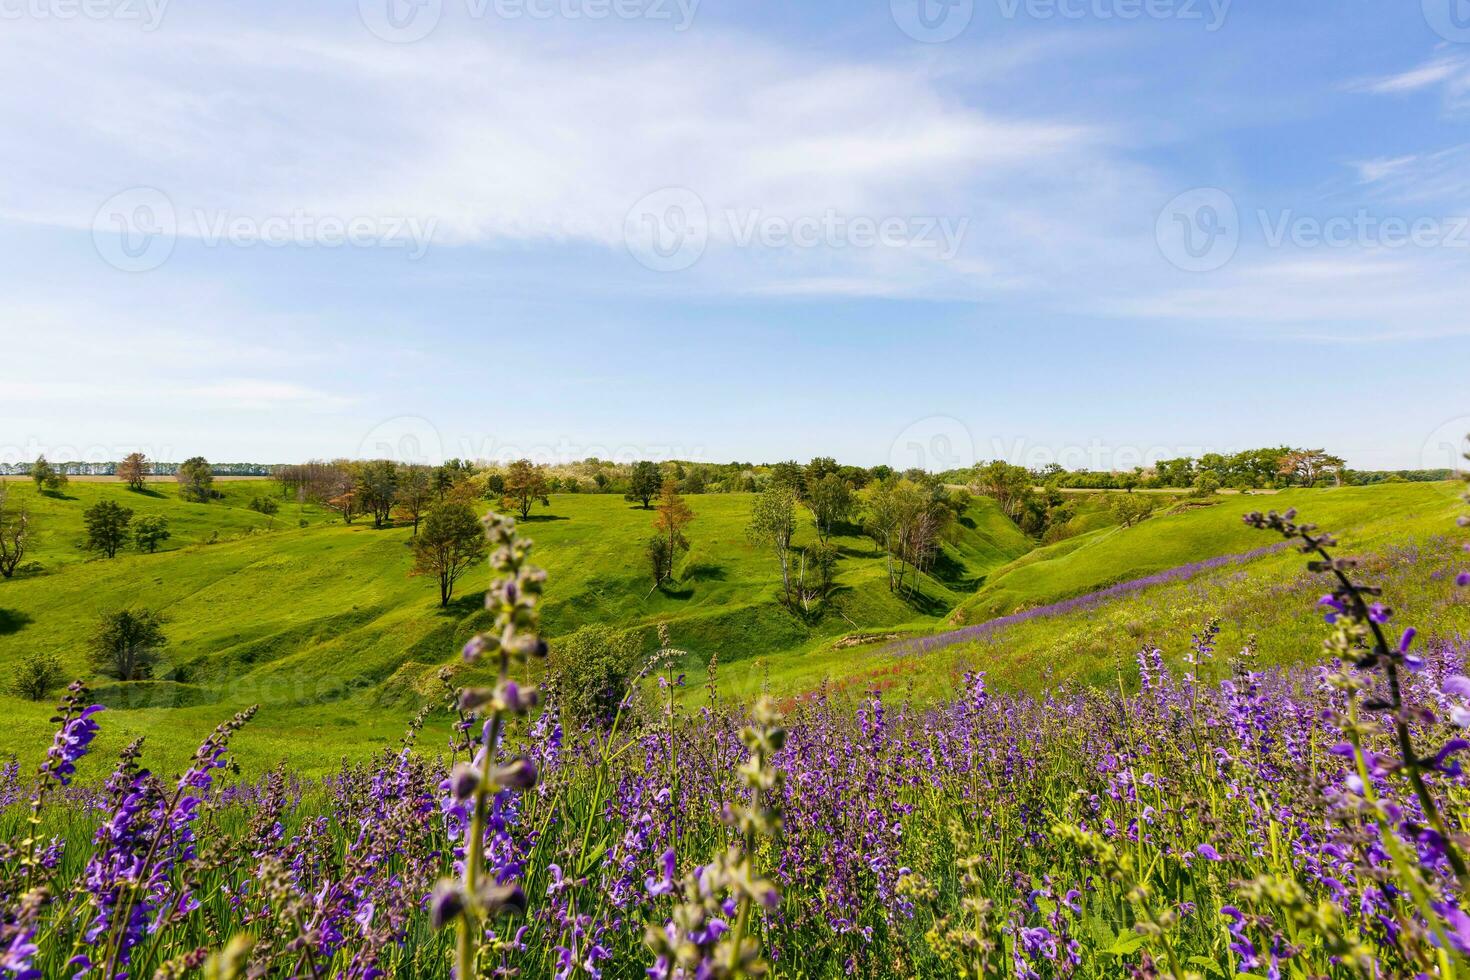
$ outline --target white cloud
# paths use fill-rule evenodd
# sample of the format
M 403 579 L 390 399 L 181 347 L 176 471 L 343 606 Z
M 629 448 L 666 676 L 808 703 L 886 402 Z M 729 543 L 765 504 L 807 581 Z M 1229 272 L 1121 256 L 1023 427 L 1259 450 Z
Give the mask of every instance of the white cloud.
M 94 25 L 17 30 L 0 41 L 0 129 L 35 135 L 0 146 L 0 164 L 12 178 L 0 192 L 0 217 L 87 230 L 101 202 L 130 185 L 155 185 L 171 198 L 183 236 L 204 234 L 223 214 L 259 222 L 273 215 L 410 216 L 434 223 L 434 246 L 584 243 L 621 251 L 625 215 L 642 196 L 667 185 L 692 188 L 712 212 L 732 210 L 793 218 L 833 209 L 850 217 L 929 216 L 983 220 L 989 236 L 1013 236 L 1004 246 L 982 234 L 969 244 L 969 266 L 939 264 L 920 250 L 883 248 L 811 278 L 811 256 L 787 255 L 753 261 L 707 259 L 701 273 L 736 291 L 765 288 L 767 274 L 783 269 L 809 281 L 877 278 L 867 292 L 908 291 L 915 285 L 983 290 L 975 270 L 989 267 L 1012 279 L 1048 261 L 1034 254 L 1078 233 L 1078 210 L 1114 207 L 1099 187 L 1079 188 L 1078 175 L 1099 176 L 1106 187 L 1134 179 L 1104 132 L 1062 120 L 1023 117 L 985 109 L 954 94 L 942 70 L 913 62 L 814 61 L 808 54 L 751 39 L 683 35 L 644 42 L 533 44 L 527 36 L 476 30 L 470 39 L 441 30 L 431 41 L 397 48 L 361 34 L 265 33 L 192 25 L 186 34 L 171 22 L 154 34 L 129 34 L 121 44 Z M 728 235 L 713 235 L 712 257 L 732 249 Z M 42 71 L 55 85 L 29 84 Z
M 1359 90 L 1382 95 L 1399 95 L 1427 90 L 1439 90 L 1447 109 L 1458 110 L 1470 106 L 1470 58 L 1462 55 L 1450 55 L 1440 57 L 1400 73 L 1363 81 L 1354 87 Z

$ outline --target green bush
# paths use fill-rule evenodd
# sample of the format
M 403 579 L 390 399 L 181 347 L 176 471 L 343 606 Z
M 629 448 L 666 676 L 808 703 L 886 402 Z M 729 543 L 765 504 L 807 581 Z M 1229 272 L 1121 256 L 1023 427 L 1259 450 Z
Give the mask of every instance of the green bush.
M 60 685 L 64 677 L 64 669 L 59 659 L 53 654 L 35 654 L 22 661 L 17 667 L 11 690 L 18 696 L 34 701 L 42 701 L 56 688 Z
M 621 631 L 599 624 L 585 627 L 556 643 L 550 652 L 550 664 L 567 711 L 576 722 L 606 726 L 610 725 L 625 694 L 643 649 L 643 637 L 640 631 Z

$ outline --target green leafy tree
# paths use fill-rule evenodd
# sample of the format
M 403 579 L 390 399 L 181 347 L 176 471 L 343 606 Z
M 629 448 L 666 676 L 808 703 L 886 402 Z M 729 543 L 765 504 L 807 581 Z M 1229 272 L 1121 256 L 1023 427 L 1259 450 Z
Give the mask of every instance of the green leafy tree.
M 656 533 L 647 541 L 645 552 L 650 562 L 653 581 L 655 587 L 662 582 L 673 562 L 669 541 L 662 534 Z
M 1111 512 L 1123 527 L 1130 527 L 1150 516 L 1154 509 L 1154 502 L 1148 494 L 1116 494 L 1111 504 Z
M 532 505 L 538 501 L 544 506 L 549 506 L 549 486 L 545 467 L 536 465 L 526 458 L 510 463 L 504 477 L 504 499 L 506 506 L 514 508 L 523 520 L 529 516 Z
M 92 550 L 100 551 L 108 558 L 113 558 L 120 547 L 126 543 L 134 511 L 109 500 L 102 500 L 84 511 L 83 519 L 87 534 L 86 547 Z
M 643 648 L 642 635 L 635 631 L 622 631 L 600 624 L 595 624 L 583 628 L 553 644 L 549 655 L 549 666 L 558 680 L 558 688 L 570 715 L 576 721 L 605 727 L 610 726 L 626 693 Z
M 399 466 L 392 460 L 380 459 L 365 463 L 359 470 L 356 483 L 357 500 L 361 509 L 371 514 L 375 528 L 382 528 L 388 521 L 396 499 L 399 476 Z
M 1014 521 L 1018 522 L 1026 507 L 1033 482 L 1032 476 L 1026 468 L 1000 460 L 996 460 L 976 471 L 974 486 L 975 491 L 993 498 L 1004 513 Z
M 827 475 L 838 473 L 840 469 L 839 465 L 833 457 L 814 457 L 807 465 L 804 476 L 804 486 L 811 487 Z
M 168 640 L 163 631 L 164 620 L 157 614 L 145 609 L 123 609 L 102 617 L 88 641 L 88 651 L 94 668 L 99 672 L 122 681 L 133 681 L 151 678 Z
M 452 597 L 456 582 L 472 567 L 486 556 L 488 545 L 482 524 L 468 504 L 446 502 L 431 509 L 424 520 L 420 531 L 413 539 L 414 564 L 412 575 L 434 575 L 439 585 L 441 608 L 447 606 Z
M 134 539 L 140 551 L 151 553 L 156 552 L 159 544 L 171 537 L 168 519 L 161 515 L 148 515 L 138 519 L 133 527 Z
M 46 488 L 49 481 L 54 477 L 55 471 L 43 454 L 39 456 L 30 468 L 30 475 L 35 484 L 38 493 Z
M 662 484 L 662 477 L 658 465 L 645 459 L 635 462 L 631 471 L 626 499 L 639 501 L 644 509 L 649 509 L 652 500 L 660 491 Z
M 770 486 L 775 487 L 783 487 L 789 489 L 797 500 L 801 499 L 806 490 L 806 469 L 800 464 L 793 460 L 789 460 L 776 463 L 770 467 Z
M 781 574 L 784 601 L 790 606 L 792 600 L 791 545 L 796 525 L 795 516 L 796 494 L 789 485 L 775 484 L 755 497 L 746 535 L 753 544 L 769 548 L 777 559 Z
M 834 471 L 828 471 L 825 475 L 809 483 L 809 491 L 806 503 L 811 512 L 820 540 L 824 543 L 828 541 L 836 525 L 847 520 L 853 509 L 853 494 L 846 481 Z
M 430 470 L 421 466 L 407 466 L 401 471 L 395 501 L 395 512 L 402 519 L 411 523 L 412 529 L 411 535 L 416 537 L 422 516 L 436 498 L 435 483 Z
M 1221 484 L 1219 477 L 1212 471 L 1205 470 L 1200 472 L 1195 478 L 1191 495 L 1197 497 L 1209 497 L 1215 495 L 1220 490 Z
M 64 669 L 59 659 L 54 654 L 38 653 L 25 658 L 18 666 L 11 687 L 12 692 L 18 696 L 33 701 L 43 701 L 61 683 L 65 676 Z
M 213 486 L 214 478 L 211 466 L 203 456 L 195 456 L 186 460 L 180 465 L 176 475 L 181 494 L 185 500 L 201 503 L 206 503 L 212 499 L 214 494 Z

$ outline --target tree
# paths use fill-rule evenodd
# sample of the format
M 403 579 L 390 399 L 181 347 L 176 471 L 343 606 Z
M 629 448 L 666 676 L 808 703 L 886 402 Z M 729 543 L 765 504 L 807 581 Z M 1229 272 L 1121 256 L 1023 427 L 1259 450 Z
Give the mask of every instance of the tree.
M 1342 458 L 1328 454 L 1322 449 L 1287 450 L 1278 460 L 1278 473 L 1286 478 L 1288 484 L 1294 479 L 1299 480 L 1303 486 L 1312 487 L 1325 473 L 1331 473 L 1335 476 L 1337 485 L 1341 485 L 1341 474 L 1346 462 Z
M 351 524 L 359 512 L 357 492 L 353 489 L 348 488 L 326 500 L 325 505 L 330 509 L 338 513 L 346 524 Z
M 810 547 L 800 549 L 796 589 L 804 611 L 810 614 L 812 600 L 825 600 L 834 580 L 838 554 L 836 546 L 826 542 L 820 541 Z
M 1115 496 L 1111 504 L 1111 510 L 1114 516 L 1123 527 L 1127 528 L 1147 518 L 1152 512 L 1154 508 L 1154 503 L 1147 494 L 1123 494 Z
M 407 466 L 401 473 L 395 501 L 396 509 L 401 518 L 410 521 L 413 529 L 410 535 L 416 537 L 422 515 L 436 497 L 435 484 L 430 472 L 427 468 L 419 466 Z
M 898 495 L 898 482 L 890 477 L 878 482 L 869 490 L 867 504 L 868 517 L 866 524 L 868 533 L 885 553 L 888 584 L 891 592 L 895 587 L 895 572 L 893 564 L 895 538 L 903 521 L 903 506 Z
M 611 724 L 625 696 L 643 646 L 642 635 L 634 631 L 620 631 L 601 624 L 594 624 L 583 628 L 554 644 L 550 651 L 549 666 L 558 681 L 558 689 L 571 716 L 575 721 L 605 727 Z
M 134 511 L 112 501 L 103 500 L 84 511 L 83 518 L 87 533 L 86 548 L 103 552 L 109 559 L 114 557 L 118 549 L 126 542 Z
M 629 489 L 624 499 L 639 501 L 644 509 L 649 509 L 652 498 L 660 492 L 662 479 L 658 465 L 648 460 L 641 460 L 634 463 L 630 476 Z
M 522 519 L 526 519 L 529 515 L 532 504 L 538 501 L 544 506 L 549 506 L 549 491 L 545 467 L 534 465 L 529 459 L 521 459 L 510 464 L 504 476 L 504 499 L 507 505 L 515 508 Z
M 769 547 L 777 558 L 781 571 L 784 601 L 790 606 L 792 598 L 790 559 L 791 542 L 795 531 L 795 492 L 789 485 L 775 484 L 755 497 L 746 536 L 755 544 Z
M 34 530 L 30 516 L 23 502 L 12 507 L 8 503 L 8 493 L 4 485 L 0 483 L 0 577 L 10 579 L 34 542 Z
M 134 537 L 139 550 L 151 553 L 155 552 L 159 544 L 170 537 L 167 518 L 161 515 L 148 515 L 139 519 L 134 526 Z
M 656 533 L 648 541 L 646 547 L 646 553 L 650 561 L 653 581 L 655 587 L 662 582 L 666 574 L 666 569 L 672 566 L 672 558 L 669 541 L 662 534 Z
M 804 476 L 805 486 L 812 487 L 819 481 L 829 474 L 837 474 L 840 469 L 839 465 L 833 457 L 814 457 L 807 465 Z
M 1191 496 L 1198 497 L 1209 497 L 1214 495 L 1219 491 L 1221 484 L 1217 475 L 1213 471 L 1202 470 L 1195 478 Z
M 661 574 L 656 574 L 656 583 L 672 576 L 674 562 L 678 553 L 690 547 L 682 531 L 695 518 L 692 511 L 679 493 L 677 480 L 671 476 L 664 479 L 654 522 L 655 533 L 666 543 L 663 552 L 664 565 Z
M 365 463 L 359 470 L 356 485 L 358 503 L 361 508 L 372 515 L 375 528 L 382 528 L 388 521 L 396 498 L 399 475 L 397 464 L 393 460 L 381 459 Z
M 977 492 L 994 498 L 1004 513 L 1014 521 L 1018 519 L 1024 510 L 1033 482 L 1031 474 L 1026 468 L 1008 463 L 1003 460 L 996 460 L 976 472 L 974 488 Z
M 88 647 L 93 666 L 99 672 L 123 681 L 136 681 L 150 678 L 168 641 L 162 630 L 163 618 L 147 609 L 123 609 L 102 617 L 89 640 Z
M 791 490 L 796 499 L 800 499 L 804 494 L 806 487 L 805 479 L 807 470 L 794 460 L 789 460 L 772 464 L 770 471 L 770 485 L 776 487 L 785 487 Z
M 55 471 L 43 454 L 31 465 L 30 474 L 38 492 L 43 490 L 54 476 Z
M 118 479 L 127 483 L 130 490 L 141 491 L 145 488 L 146 478 L 150 465 L 145 455 L 140 452 L 133 452 L 128 455 L 117 465 L 115 473 Z
M 53 654 L 38 654 L 26 658 L 18 667 L 11 688 L 12 692 L 18 696 L 34 701 L 44 700 L 64 679 L 64 669 L 59 659 Z
M 825 543 L 830 537 L 836 524 L 846 521 L 851 513 L 853 505 L 852 493 L 847 483 L 835 472 L 830 471 L 815 481 L 809 481 L 809 492 L 806 504 L 811 511 L 820 540 Z
M 483 559 L 489 547 L 482 524 L 470 507 L 462 503 L 446 502 L 430 510 L 413 542 L 414 562 L 412 575 L 435 575 L 439 584 L 441 608 L 448 605 L 456 583 L 474 564 Z
M 207 503 L 213 496 L 213 475 L 211 466 L 203 456 L 195 456 L 184 461 L 179 467 L 176 477 L 183 498 L 192 502 Z

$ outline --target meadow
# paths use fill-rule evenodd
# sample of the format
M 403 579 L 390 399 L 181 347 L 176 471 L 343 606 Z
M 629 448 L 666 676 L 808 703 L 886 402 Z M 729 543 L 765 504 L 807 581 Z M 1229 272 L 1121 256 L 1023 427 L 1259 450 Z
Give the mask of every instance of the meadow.
M 206 504 L 181 501 L 172 483 L 151 484 L 140 494 L 114 482 L 73 482 L 61 495 L 37 494 L 28 482 L 9 481 L 10 494 L 28 503 L 42 532 L 32 557 L 42 570 L 0 584 L 0 679 L 30 652 L 54 652 L 73 676 L 92 680 L 95 699 L 118 712 L 103 742 L 106 755 L 145 731 L 160 760 L 182 762 L 202 729 L 252 703 L 261 707 L 239 761 L 253 775 L 281 761 L 313 776 L 396 743 L 407 720 L 440 694 L 439 670 L 486 620 L 481 597 L 490 573 L 476 568 L 442 611 L 430 581 L 412 577 L 408 526 L 375 529 L 362 519 L 349 526 L 320 506 L 287 501 L 273 517 L 249 509 L 250 500 L 280 494 L 270 481 L 232 480 L 218 483 L 222 498 Z M 752 495 L 712 494 L 690 497 L 696 518 L 674 582 L 653 590 L 642 548 L 652 513 L 613 495 L 557 494 L 524 525 L 557 586 L 542 610 L 543 630 L 552 643 L 593 622 L 640 629 L 651 652 L 656 624 L 666 625 L 691 689 L 703 688 L 711 658 L 718 658 L 717 682 L 727 696 L 747 699 L 764 690 L 787 699 L 827 685 L 843 691 L 900 684 L 919 700 L 944 696 L 965 670 L 983 668 L 1011 688 L 1038 691 L 1045 672 L 1104 683 L 1145 639 L 1173 651 L 1210 616 L 1223 616 L 1227 640 L 1237 644 L 1253 631 L 1271 662 L 1292 662 L 1311 650 L 1296 594 L 1260 603 L 1255 592 L 1285 589 L 1301 572 L 1282 556 L 1264 556 L 1210 576 L 1022 624 L 918 658 L 906 655 L 903 638 L 941 633 L 1069 599 L 1201 560 L 1250 552 L 1262 544 L 1238 519 L 1253 499 L 1222 495 L 1209 507 L 1183 505 L 1127 529 L 1110 522 L 1103 494 L 1079 495 L 1081 534 L 1044 546 L 1022 535 L 988 497 L 975 497 L 910 597 L 889 592 L 882 556 L 856 524 L 840 526 L 833 538 L 842 556 L 831 606 L 817 618 L 796 617 L 780 604 L 776 561 L 745 538 Z M 1308 507 L 1370 554 L 1411 546 L 1443 549 L 1457 501 L 1455 483 L 1287 491 L 1255 499 L 1277 507 Z M 169 643 L 156 676 L 178 679 L 117 683 L 93 675 L 81 642 L 104 612 L 141 605 L 164 614 Z M 172 535 L 154 555 L 128 550 L 108 561 L 86 551 L 81 513 L 100 499 L 169 518 Z M 28 764 L 49 731 L 50 707 L 5 694 L 5 734 Z M 1468 628 L 1458 607 L 1422 610 L 1451 633 Z M 1406 590 L 1409 601 L 1438 593 L 1418 581 Z M 443 718 L 429 721 L 436 744 L 444 742 Z M 816 538 L 803 520 L 797 544 Z
M 535 668 L 585 611 L 559 597 L 555 527 L 600 519 L 603 546 L 619 501 L 555 500 L 564 520 L 491 523 L 493 582 L 473 612 L 453 610 L 457 691 L 434 700 L 448 741 L 431 738 L 430 711 L 376 709 L 403 722 L 398 737 L 315 780 L 288 763 L 250 779 L 235 774 L 236 756 L 279 723 L 247 706 L 175 764 L 147 738 L 116 753 L 111 728 L 161 714 L 99 704 L 76 684 L 38 742 L 51 746 L 37 771 L 14 763 L 0 772 L 1 966 L 8 976 L 247 976 L 866 977 L 1456 977 L 1470 972 L 1465 753 L 1470 704 L 1463 625 L 1463 508 L 1450 485 L 1280 493 L 1337 518 L 1341 543 L 1287 511 L 1242 521 L 1233 504 L 1187 509 L 1087 541 L 1006 558 L 995 542 L 967 544 L 972 595 L 1011 594 L 1052 561 L 1059 573 L 1005 629 L 948 636 L 965 601 L 941 615 L 894 611 L 899 640 L 827 653 L 924 665 L 927 688 L 878 671 L 844 695 L 826 674 L 810 689 L 772 665 L 807 660 L 830 636 L 800 637 L 795 652 L 729 661 L 788 697 L 745 698 L 723 678 L 685 678 L 675 616 L 608 728 L 564 725 L 558 688 Z M 261 540 L 281 550 L 319 534 L 348 553 L 344 574 L 394 533 L 310 524 L 306 528 L 242 530 L 243 563 L 221 565 L 203 591 L 248 587 Z M 1160 576 L 1189 535 L 1229 560 Z M 700 623 L 715 617 L 695 591 L 660 597 Z M 216 700 L 168 711 L 227 713 L 226 687 L 182 681 Z M 402 664 L 330 710 L 383 699 Z M 583 554 L 564 570 L 572 593 L 594 591 Z M 1107 569 L 1087 553 L 1099 547 L 1137 558 Z M 280 618 L 289 595 L 241 606 Z M 223 547 L 187 542 L 152 561 Z M 111 768 L 105 783 L 87 777 L 89 763 Z M 1088 628 L 1121 634 L 1100 647 Z

